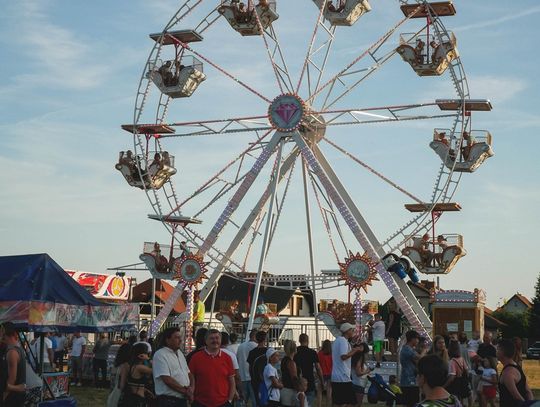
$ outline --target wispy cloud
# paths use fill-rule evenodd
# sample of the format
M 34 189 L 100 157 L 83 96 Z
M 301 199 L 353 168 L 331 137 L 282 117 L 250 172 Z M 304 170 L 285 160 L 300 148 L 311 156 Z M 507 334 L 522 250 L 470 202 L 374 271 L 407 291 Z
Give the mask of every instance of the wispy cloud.
M 486 20 L 467 25 L 459 26 L 452 30 L 456 32 L 460 32 L 484 28 L 492 26 L 497 26 L 504 23 L 532 15 L 540 12 L 540 6 L 536 6 L 517 13 L 510 13 L 502 17 L 490 20 Z
M 41 87 L 46 86 L 64 89 L 88 89 L 98 86 L 107 72 L 107 67 L 103 64 L 95 61 L 102 60 L 95 53 L 77 33 L 53 23 L 45 11 L 47 7 L 47 2 L 19 1 L 15 13 L 20 14 L 16 20 L 21 22 L 19 26 L 10 28 L 18 32 L 13 41 L 18 44 L 31 62 L 23 72 L 13 77 L 11 82 L 17 87 Z

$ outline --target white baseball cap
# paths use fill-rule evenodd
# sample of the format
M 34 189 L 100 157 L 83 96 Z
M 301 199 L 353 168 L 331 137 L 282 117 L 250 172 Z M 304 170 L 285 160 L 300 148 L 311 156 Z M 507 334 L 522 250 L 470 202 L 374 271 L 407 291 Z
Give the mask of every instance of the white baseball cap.
M 266 352 L 266 356 L 268 360 L 276 353 L 279 352 L 276 349 L 272 348 L 268 348 Z
M 340 331 L 343 333 L 344 333 L 352 329 L 355 329 L 355 326 L 351 324 L 346 322 L 347 323 L 343 323 L 340 327 Z

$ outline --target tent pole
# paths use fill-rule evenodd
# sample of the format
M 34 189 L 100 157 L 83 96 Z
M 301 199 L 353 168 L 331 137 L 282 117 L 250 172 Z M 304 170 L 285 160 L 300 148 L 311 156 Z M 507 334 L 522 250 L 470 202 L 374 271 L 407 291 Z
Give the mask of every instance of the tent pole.
M 215 304 L 217 292 L 219 284 L 219 279 L 218 279 L 215 284 L 213 288 L 214 290 L 212 300 L 211 308 L 211 312 L 209 322 L 209 329 L 210 329 L 212 322 L 213 317 L 215 309 Z
M 43 332 L 41 333 L 40 334 L 40 345 L 39 366 L 39 374 L 43 379 L 43 369 L 44 353 L 45 333 Z M 41 391 L 40 396 L 40 401 L 43 401 L 43 391 Z
M 155 305 L 156 285 L 156 278 L 154 277 L 152 277 L 152 283 L 151 302 L 151 317 L 150 326 L 151 326 L 155 318 L 155 311 L 156 303 Z

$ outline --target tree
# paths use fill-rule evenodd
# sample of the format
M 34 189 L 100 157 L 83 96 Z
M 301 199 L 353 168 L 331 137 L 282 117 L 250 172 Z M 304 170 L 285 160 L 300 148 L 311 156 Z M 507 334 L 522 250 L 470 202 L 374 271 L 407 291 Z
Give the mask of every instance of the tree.
M 504 311 L 497 311 L 493 313 L 493 316 L 506 324 L 507 325 L 501 328 L 503 338 L 514 338 L 512 337 L 526 338 L 528 335 L 528 322 L 529 316 L 527 312 L 519 313 L 515 314 Z
M 528 314 L 529 330 L 529 338 L 533 341 L 540 340 L 540 272 L 535 286 L 535 295 L 532 302 L 533 305 Z

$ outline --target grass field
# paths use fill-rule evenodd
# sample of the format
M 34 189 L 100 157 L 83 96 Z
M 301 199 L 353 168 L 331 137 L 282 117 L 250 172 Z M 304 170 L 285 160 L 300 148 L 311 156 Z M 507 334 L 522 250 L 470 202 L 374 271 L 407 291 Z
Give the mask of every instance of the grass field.
M 108 389 L 98 389 L 91 387 L 71 387 L 70 390 L 71 394 L 77 401 L 77 407 L 98 407 L 105 406 L 108 394 Z M 540 360 L 524 360 L 524 369 L 530 386 L 534 391 L 536 399 L 540 399 Z M 373 406 L 376 404 L 363 403 L 363 406 Z M 383 406 L 383 402 L 378 405 Z

